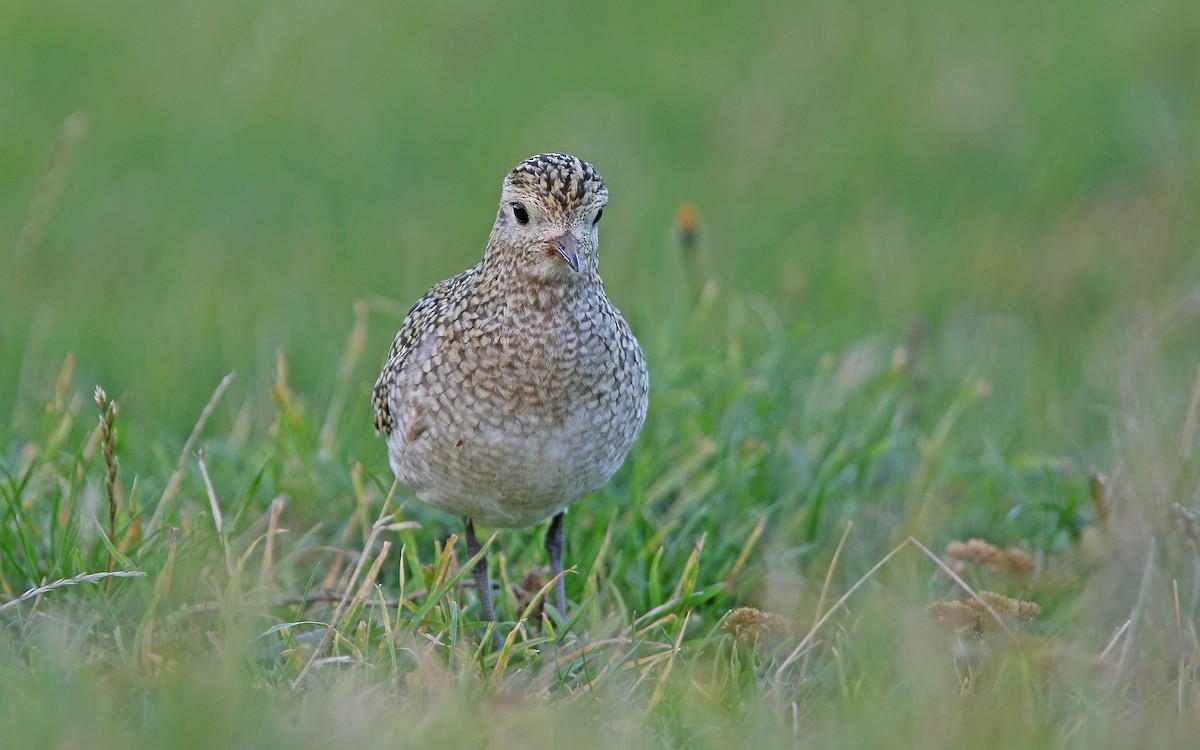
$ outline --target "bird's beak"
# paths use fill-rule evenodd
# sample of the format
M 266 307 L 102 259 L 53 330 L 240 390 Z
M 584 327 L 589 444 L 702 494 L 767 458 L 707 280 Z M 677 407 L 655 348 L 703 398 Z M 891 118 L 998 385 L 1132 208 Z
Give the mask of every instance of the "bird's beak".
M 553 240 L 555 248 L 560 256 L 569 264 L 574 271 L 579 272 L 579 262 L 577 252 L 577 245 L 576 240 L 572 232 L 568 231 Z

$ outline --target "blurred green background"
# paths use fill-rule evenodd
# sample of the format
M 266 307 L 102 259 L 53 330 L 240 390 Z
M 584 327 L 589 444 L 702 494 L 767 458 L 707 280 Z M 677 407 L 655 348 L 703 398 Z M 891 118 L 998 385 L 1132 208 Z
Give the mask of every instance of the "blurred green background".
M 292 0 L 2 0 L 0 17 L 0 597 L 108 565 L 149 576 L 7 602 L 0 648 L 1 738 L 31 747 L 220 744 L 253 746 L 416 745 L 594 746 L 628 736 L 625 746 L 901 746 L 1168 746 L 1195 745 L 1199 522 L 1194 520 L 1200 462 L 1200 3 L 1190 0 L 797 2 L 570 4 Z M 504 687 L 477 701 L 497 655 L 472 654 L 474 597 L 445 583 L 456 525 L 397 492 L 399 518 L 416 521 L 363 578 L 379 596 L 413 595 L 384 634 L 375 615 L 279 603 L 301 592 L 350 591 L 354 554 L 376 554 L 367 536 L 389 482 L 383 443 L 372 435 L 368 391 L 403 314 L 423 291 L 480 259 L 505 173 L 525 156 L 567 150 L 596 164 L 612 192 L 600 233 L 606 288 L 643 342 L 653 377 L 648 424 L 622 472 L 567 525 L 573 636 L 614 649 L 570 655 L 522 635 Z M 910 533 L 933 549 L 975 536 L 1028 551 L 1039 568 L 1029 587 L 971 579 L 1041 604 L 1044 612 L 1010 658 L 972 653 L 960 630 L 926 642 L 926 603 L 951 591 L 912 546 L 873 576 L 868 571 Z M 854 595 L 790 671 L 719 630 L 731 607 L 756 605 L 805 626 L 842 594 Z M 506 533 L 491 547 L 509 615 L 520 612 L 513 586 L 542 563 L 535 533 Z M 102 456 L 90 394 L 98 383 L 120 401 L 114 464 Z M 317 621 L 346 634 L 298 692 Z M 183 444 L 214 389 L 228 371 L 239 375 L 196 444 Z M 100 536 L 106 476 L 114 477 L 109 536 L 130 559 L 113 561 Z M 699 212 L 698 241 L 685 249 L 676 223 L 683 205 Z M 361 310 L 361 358 L 345 356 Z M 290 381 L 268 386 L 284 360 Z
M 329 392 L 358 299 L 396 299 L 398 313 L 373 306 L 362 394 L 350 413 L 370 434 L 365 388 L 406 307 L 429 286 L 479 259 L 506 171 L 533 152 L 564 149 L 590 160 L 603 172 L 613 194 L 602 233 L 602 269 L 610 293 L 646 340 L 687 276 L 672 227 L 679 204 L 694 204 L 701 222 L 702 274 L 760 300 L 769 325 L 796 327 L 835 350 L 872 335 L 900 344 L 915 320 L 926 321 L 929 347 L 922 369 L 934 392 L 952 392 L 974 377 L 990 382 L 993 397 L 971 415 L 992 439 L 1088 454 L 1108 445 L 1107 408 L 1136 377 L 1125 365 L 1154 357 L 1170 384 L 1194 367 L 1196 319 L 1200 4 L 1186 0 L 836 2 L 508 4 L 357 2 L 50 2 L 4 2 L 0 23 L 0 415 L 24 418 L 11 405 L 48 391 L 68 351 L 77 358 L 76 381 L 122 394 L 127 418 L 147 432 L 185 433 L 224 372 L 238 371 L 235 406 L 261 396 L 278 348 L 286 352 L 298 392 Z

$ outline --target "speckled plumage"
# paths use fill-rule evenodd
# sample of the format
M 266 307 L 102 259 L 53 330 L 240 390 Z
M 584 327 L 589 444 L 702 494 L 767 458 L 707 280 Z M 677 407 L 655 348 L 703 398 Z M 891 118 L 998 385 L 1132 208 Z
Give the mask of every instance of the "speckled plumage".
M 540 154 L 521 163 L 505 178 L 500 208 L 481 263 L 435 286 L 416 303 L 398 332 L 374 390 L 375 427 L 386 435 L 391 466 L 399 480 L 427 504 L 494 527 L 526 527 L 552 516 L 606 483 L 621 465 L 642 427 L 647 408 L 648 376 L 641 349 L 622 316 L 606 297 L 597 269 L 597 221 L 608 196 L 602 178 L 588 163 L 564 154 Z

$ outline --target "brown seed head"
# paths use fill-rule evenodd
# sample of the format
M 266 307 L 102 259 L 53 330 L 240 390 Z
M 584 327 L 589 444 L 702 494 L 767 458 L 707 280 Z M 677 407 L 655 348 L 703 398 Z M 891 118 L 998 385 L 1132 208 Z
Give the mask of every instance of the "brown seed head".
M 777 644 L 786 638 L 792 629 L 790 621 L 778 613 L 762 611 L 753 607 L 740 607 L 729 612 L 723 625 L 724 630 L 732 634 L 741 643 L 751 646 L 763 646 Z

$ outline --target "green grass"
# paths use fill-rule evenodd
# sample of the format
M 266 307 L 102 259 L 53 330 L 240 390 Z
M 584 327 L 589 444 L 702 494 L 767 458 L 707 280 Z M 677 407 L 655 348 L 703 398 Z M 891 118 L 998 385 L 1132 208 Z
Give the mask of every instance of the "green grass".
M 612 747 L 1191 747 L 1200 728 L 1196 622 L 1200 592 L 1197 306 L 1200 148 L 1196 3 L 792 3 L 768 1 L 687 11 L 646 1 L 587 7 L 359 4 L 15 2 L 0 9 L 0 745 L 7 748 L 445 746 Z M 490 542 L 506 650 L 486 649 L 458 523 L 392 486 L 382 441 L 372 434 L 367 393 L 402 314 L 425 288 L 478 260 L 504 172 L 523 157 L 551 148 L 576 152 L 602 169 L 612 194 L 601 240 L 606 287 L 640 336 L 652 373 L 651 411 L 643 435 L 617 478 L 567 517 L 567 620 L 540 612 L 541 530 L 498 533 Z M 927 605 L 971 598 L 964 586 L 1037 603 L 1035 618 L 947 629 Z M 926 553 L 972 537 L 1024 551 L 1036 564 L 1027 576 L 966 564 L 960 587 Z M 700 214 L 696 244 L 683 243 L 675 218 L 684 203 Z M 109 442 L 92 392 L 99 384 L 118 405 Z

